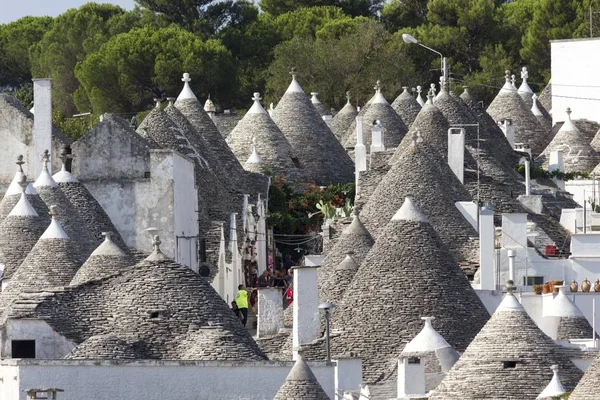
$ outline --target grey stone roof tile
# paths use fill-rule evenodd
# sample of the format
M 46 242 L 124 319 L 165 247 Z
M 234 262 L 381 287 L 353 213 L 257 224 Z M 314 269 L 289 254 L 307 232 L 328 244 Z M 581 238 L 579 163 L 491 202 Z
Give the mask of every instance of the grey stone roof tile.
M 558 345 L 541 331 L 511 293 L 507 295 L 498 309 L 469 345 L 455 365 L 430 397 L 431 400 L 500 399 L 512 398 L 517 399 L 532 399 L 537 397 L 552 378 L 551 366 L 557 364 L 560 368 L 561 382 L 569 391 L 573 389 L 583 374 L 570 360 L 564 349 Z
M 552 110 L 552 85 L 551 80 L 550 80 L 543 90 L 541 94 L 539 96 L 539 101 L 545 109 L 549 111 Z
M 340 143 L 319 115 L 306 95 L 301 91 L 293 91 L 287 90 L 273 111 L 273 119 L 285 136 L 295 153 L 300 163 L 318 185 L 343 184 L 354 181 L 354 164 Z M 297 84 L 294 79 L 293 84 Z
M 596 400 L 598 397 L 598 388 L 600 388 L 600 355 L 598 355 L 589 367 L 569 397 L 570 400 Z M 561 380 L 562 378 L 562 372 L 561 374 Z
M 330 127 L 331 130 L 339 141 L 341 142 L 351 124 L 355 121 L 355 118 L 358 113 L 355 107 L 348 101 L 346 104 L 334 117 L 331 122 Z
M 495 121 L 502 121 L 508 119 L 512 120 L 514 128 L 516 143 L 528 143 L 534 156 L 539 155 L 552 139 L 543 129 L 534 115 L 514 88 L 508 88 L 507 85 L 511 85 L 508 78 L 507 82 L 486 110 Z
M 275 395 L 274 400 L 329 400 L 329 398 L 304 360 L 302 356 L 299 355 L 294 365 L 283 384 Z
M 156 359 L 196 359 L 211 360 L 230 359 L 237 360 L 251 358 L 257 360 L 266 358 L 248 332 L 206 280 L 194 272 L 169 260 L 151 261 L 147 259 L 116 274 L 75 286 L 70 286 L 45 296 L 38 297 L 33 308 L 25 307 L 17 301 L 15 311 L 11 314 L 12 318 L 34 317 L 43 319 L 59 333 L 77 344 L 83 344 L 85 350 L 80 354 L 97 354 L 110 358 L 123 353 L 123 348 L 96 348 L 107 341 L 85 342 L 92 337 L 100 335 L 111 335 L 121 338 L 135 337 L 140 344 L 140 352 L 134 352 L 139 358 Z M 79 353 L 76 348 L 72 354 Z
M 355 275 L 342 301 L 333 313 L 333 322 L 340 335 L 333 340 L 332 347 L 335 355 L 352 353 L 363 360 L 363 380 L 369 384 L 379 382 L 394 369 L 404 345 L 414 338 L 422 329 L 421 316 L 435 316 L 435 329 L 458 351 L 464 350 L 490 316 L 431 224 L 414 217 L 417 213 L 406 211 L 404 204 L 400 211 L 385 227 Z
M 410 92 L 408 92 L 408 87 L 403 87 L 403 92 L 395 99 L 391 105 L 407 126 L 409 129 L 416 118 L 421 109 L 420 105 Z
M 465 219 L 455 205 L 455 201 L 471 201 L 470 195 L 445 162 L 440 162 L 440 156 L 428 143 L 428 139 L 424 137 L 423 143 L 407 145 L 405 149 L 399 148 L 396 153 L 398 157 L 389 171 L 379 184 L 367 203 L 361 211 L 360 216 L 366 227 L 378 241 L 381 231 L 400 207 L 405 197 L 411 197 L 441 236 L 442 240 L 448 247 L 458 263 L 463 266 L 469 275 L 475 274 L 474 266 L 478 264 L 477 235 L 474 229 Z
M 593 148 L 588 140 L 570 119 L 570 110 L 568 110 L 569 118 L 562 126 L 558 132 L 542 153 L 536 159 L 536 163 L 540 164 L 544 169 L 548 168 L 550 154 L 555 151 L 562 151 L 565 169 L 565 172 L 591 172 L 600 162 L 600 156 Z
M 380 120 L 383 127 L 383 143 L 386 148 L 394 148 L 398 146 L 404 137 L 408 129 L 398 114 L 384 98 L 379 90 L 368 108 L 363 115 L 363 144 L 369 149 L 371 142 L 373 121 Z M 344 146 L 347 148 L 353 148 L 356 144 L 356 120 L 350 126 L 345 137 Z
M 258 155 L 262 158 L 263 162 L 260 166 L 271 170 L 274 176 L 284 175 L 287 180 L 304 183 L 313 181 L 294 154 L 294 151 L 284 135 L 269 115 L 260 104 L 260 98 L 256 98 L 255 103 L 252 107 L 240 121 L 227 138 L 227 143 L 238 159 L 244 165 L 249 158 L 255 144 Z

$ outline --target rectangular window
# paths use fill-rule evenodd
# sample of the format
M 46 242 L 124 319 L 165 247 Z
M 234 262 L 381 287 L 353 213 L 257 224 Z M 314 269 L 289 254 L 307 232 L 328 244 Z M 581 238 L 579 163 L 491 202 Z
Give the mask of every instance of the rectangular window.
M 506 369 L 512 368 L 516 368 L 517 361 L 504 361 L 503 364 L 503 368 Z
M 35 358 L 36 356 L 35 344 L 35 340 L 12 340 L 11 343 L 12 349 L 12 353 L 11 358 Z
M 544 277 L 542 276 L 526 276 L 528 277 L 523 277 L 523 285 L 526 286 L 540 285 L 544 284 Z

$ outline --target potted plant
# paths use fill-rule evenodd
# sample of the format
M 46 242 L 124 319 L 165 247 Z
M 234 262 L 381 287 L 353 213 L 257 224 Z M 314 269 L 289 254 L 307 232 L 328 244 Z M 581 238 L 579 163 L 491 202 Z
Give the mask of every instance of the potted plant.
M 543 286 L 542 284 L 532 285 L 533 292 L 537 295 L 541 295 L 543 292 Z
M 542 285 L 543 287 L 543 293 L 546 294 L 551 293 L 550 286 L 549 282 L 547 282 Z

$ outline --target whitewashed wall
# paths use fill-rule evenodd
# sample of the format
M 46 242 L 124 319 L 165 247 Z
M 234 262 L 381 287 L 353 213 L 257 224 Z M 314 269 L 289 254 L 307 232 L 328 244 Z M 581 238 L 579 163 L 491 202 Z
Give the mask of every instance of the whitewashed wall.
M 52 329 L 45 321 L 28 319 L 8 319 L 4 327 L 0 332 L 0 358 L 10 358 L 12 353 L 11 340 L 36 340 L 36 358 L 45 359 L 62 358 L 72 350 L 76 346 L 73 342 L 65 338 Z
M 60 394 L 59 400 L 74 400 L 89 399 L 100 400 L 133 399 L 155 400 L 204 399 L 222 400 L 233 399 L 272 399 L 284 381 L 294 363 L 288 362 L 257 362 L 133 361 L 114 362 L 104 361 L 47 360 L 0 360 L 0 399 L 25 400 L 25 394 L 21 391 L 28 388 L 60 388 L 66 391 Z M 322 386 L 331 399 L 334 399 L 334 366 L 323 363 L 310 363 L 311 368 Z
M 600 122 L 600 115 L 598 111 L 599 101 L 590 99 L 600 99 L 600 74 L 598 74 L 598 66 L 600 62 L 600 37 L 591 39 L 576 39 L 551 41 L 551 55 L 552 101 L 553 123 L 564 121 L 566 117 L 565 111 L 568 106 L 572 109 L 572 119 L 585 119 Z

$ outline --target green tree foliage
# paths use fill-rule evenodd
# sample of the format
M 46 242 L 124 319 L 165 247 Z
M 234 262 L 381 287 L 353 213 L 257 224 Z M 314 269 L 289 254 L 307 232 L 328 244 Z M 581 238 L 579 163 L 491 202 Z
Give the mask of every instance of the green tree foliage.
M 428 0 L 393 0 L 384 4 L 381 14 L 381 21 L 387 30 L 393 33 L 402 28 L 414 28 L 426 22 L 427 8 Z
M 52 26 L 52 19 L 49 17 L 24 17 L 14 22 L 4 25 L 0 25 L 0 86 L 19 86 L 30 82 L 31 78 L 30 65 L 28 49 L 40 40 L 44 34 Z
M 343 10 L 344 13 L 351 16 L 374 16 L 383 7 L 384 0 L 261 0 L 259 4 L 263 11 L 274 16 L 277 16 L 304 8 L 309 8 L 321 6 L 336 6 Z
M 346 101 L 345 92 L 350 90 L 355 100 L 364 103 L 373 95 L 373 86 L 378 79 L 384 83 L 384 93 L 396 94 L 402 82 L 406 82 L 413 73 L 414 67 L 410 60 L 398 49 L 400 45 L 377 21 L 360 19 L 353 32 L 338 38 L 326 34 L 322 39 L 318 33 L 316 38 L 306 37 L 296 37 L 277 46 L 275 50 L 275 58 L 269 69 L 270 78 L 267 84 L 267 101 L 276 101 L 290 83 L 289 68 L 294 66 L 298 69 L 300 82 L 306 92 L 315 91 L 320 92 L 321 101 L 333 107 L 340 107 Z M 321 29 L 325 32 L 331 32 L 326 25 Z M 340 21 L 332 22 L 337 25 Z
M 326 6 L 328 7 L 319 7 L 301 8 L 297 10 L 280 15 L 274 20 L 274 25 L 280 35 L 282 40 L 289 40 L 298 36 L 309 37 L 315 37 L 318 31 L 325 25 L 334 20 L 341 19 L 348 20 L 349 18 L 339 7 Z
M 218 102 L 222 99 L 221 105 L 230 97 L 237 85 L 235 65 L 228 50 L 217 40 L 202 41 L 199 37 L 179 27 L 173 26 L 166 28 L 156 28 L 152 27 L 136 28 L 127 33 L 117 35 L 79 64 L 76 69 L 76 75 L 88 100 L 95 113 L 107 112 L 122 113 L 137 112 L 151 104 L 154 97 L 162 97 L 176 95 L 181 89 L 181 76 L 183 71 L 189 72 L 193 79 L 191 85 L 198 96 L 205 96 L 209 93 Z
M 582 25 L 586 24 L 586 12 L 588 8 L 584 6 L 580 0 L 539 0 L 534 10 L 533 17 L 522 40 L 522 47 L 520 54 L 524 61 L 529 66 L 546 80 L 550 79 L 550 40 L 577 37 L 583 35 L 584 31 L 579 29 Z
M 128 13 L 119 7 L 106 4 L 89 3 L 77 9 L 72 9 L 56 18 L 52 27 L 30 51 L 32 73 L 34 77 L 48 77 L 53 79 L 53 100 L 54 106 L 63 117 L 74 114 L 78 111 L 72 96 L 79 99 L 78 103 L 84 107 L 79 111 L 89 111 L 88 105 L 83 103 L 83 97 L 78 93 L 79 83 L 75 77 L 74 72 L 77 63 L 84 60 L 86 56 L 96 51 L 110 38 L 120 33 L 129 31 L 139 19 L 135 13 Z

